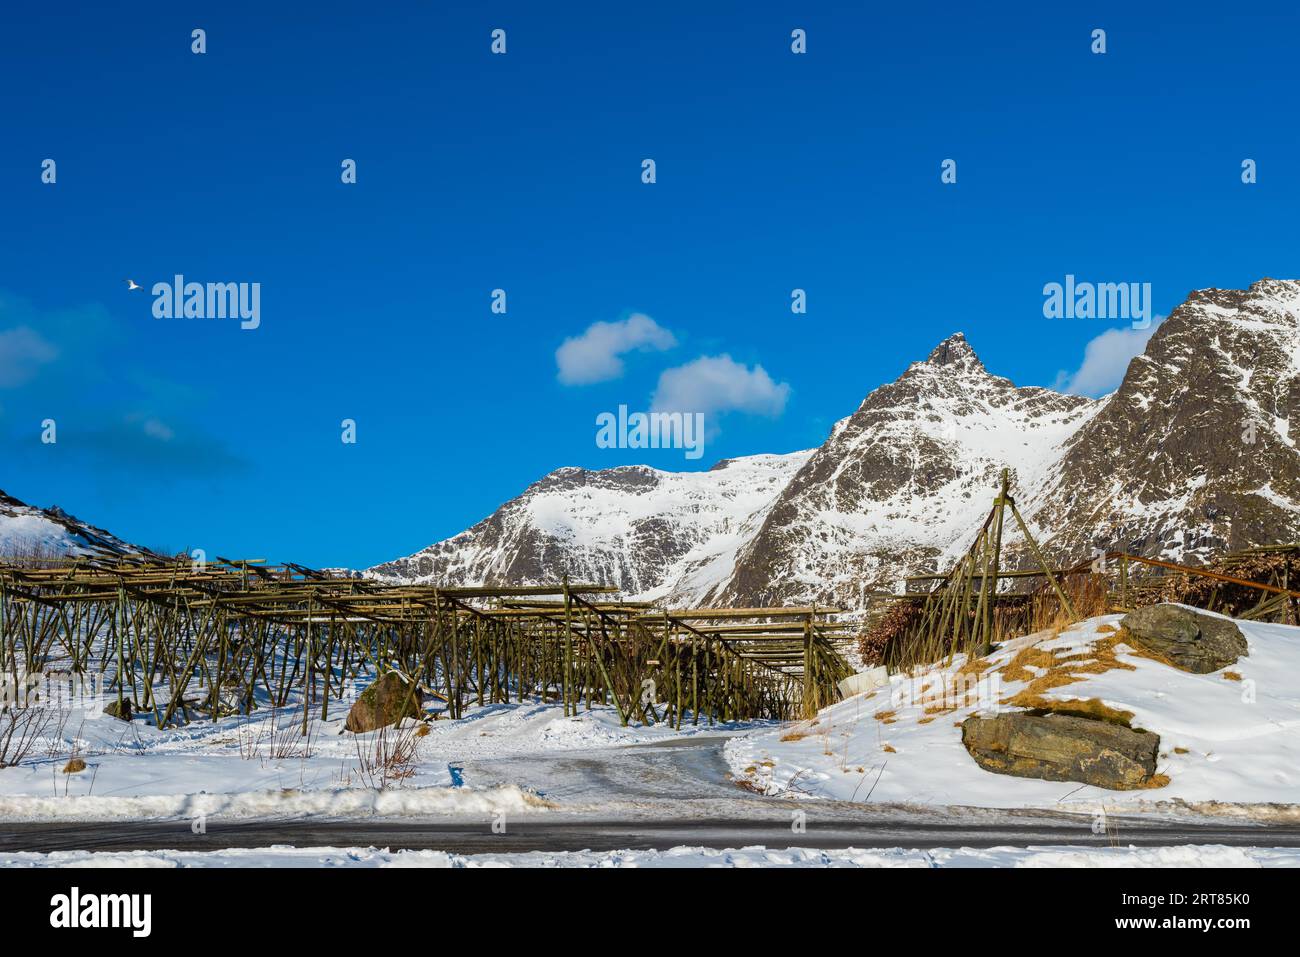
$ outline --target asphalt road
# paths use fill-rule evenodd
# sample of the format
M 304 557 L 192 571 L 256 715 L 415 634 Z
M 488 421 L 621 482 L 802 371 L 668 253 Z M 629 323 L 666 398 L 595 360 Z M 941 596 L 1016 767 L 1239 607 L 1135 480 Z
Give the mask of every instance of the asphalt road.
M 504 833 L 494 833 L 488 821 L 255 821 L 210 825 L 206 834 L 193 834 L 187 822 L 121 822 L 6 825 L 0 835 L 0 852 L 80 850 L 114 851 L 170 849 L 196 851 L 288 845 L 299 847 L 382 847 L 392 849 L 427 849 L 458 853 L 647 849 L 667 849 L 681 845 L 729 848 L 759 845 L 774 849 L 797 847 L 827 849 L 897 847 L 911 848 L 1025 846 L 1033 845 L 1148 846 L 1191 844 L 1286 847 L 1300 846 L 1300 827 L 1157 825 L 1140 821 L 1111 821 L 1113 834 L 1094 834 L 1086 821 L 988 824 L 884 821 L 876 823 L 809 820 L 803 833 L 795 833 L 789 821 L 733 820 L 579 820 L 524 819 L 508 822 Z
M 729 781 L 721 737 L 701 736 L 646 745 L 457 761 L 457 777 L 473 788 L 511 783 L 532 789 L 554 805 L 552 810 L 513 816 L 495 831 L 489 817 L 249 820 L 208 818 L 205 833 L 195 834 L 188 820 L 0 823 L 0 852 L 90 850 L 110 851 L 171 849 L 197 851 L 277 845 L 427 849 L 458 853 L 641 849 L 666 849 L 682 845 L 725 848 L 761 845 L 771 848 L 987 847 L 1040 845 L 1145 846 L 1189 844 L 1300 847 L 1300 825 L 1257 825 L 1146 817 L 1109 817 L 1108 832 L 1095 833 L 1089 813 L 910 807 L 814 800 L 768 798 L 736 787 Z

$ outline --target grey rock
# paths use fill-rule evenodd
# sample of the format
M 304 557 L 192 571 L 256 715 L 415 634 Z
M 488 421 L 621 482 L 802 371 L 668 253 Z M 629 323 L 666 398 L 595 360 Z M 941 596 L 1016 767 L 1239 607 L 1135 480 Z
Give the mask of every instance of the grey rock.
M 1054 781 L 1074 781 L 1114 790 L 1129 790 L 1151 786 L 1161 739 L 1156 734 L 1105 721 L 1058 714 L 1019 712 L 986 717 L 973 716 L 962 723 L 962 744 L 984 770 L 1008 775 Z
M 1199 674 L 1210 673 L 1235 663 L 1239 657 L 1248 655 L 1247 640 L 1235 622 L 1173 604 L 1160 604 L 1140 608 L 1126 615 L 1121 623 L 1128 633 L 1128 640 L 1146 650 L 1163 657 L 1182 670 Z

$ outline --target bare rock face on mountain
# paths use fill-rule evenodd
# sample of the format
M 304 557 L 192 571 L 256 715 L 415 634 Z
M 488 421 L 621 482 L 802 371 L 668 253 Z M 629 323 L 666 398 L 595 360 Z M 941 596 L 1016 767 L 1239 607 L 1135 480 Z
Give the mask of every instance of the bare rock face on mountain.
M 1057 447 L 1095 410 L 1096 402 L 1037 387 L 1020 388 L 988 372 L 960 332 L 939 344 L 925 361 L 913 364 L 899 379 L 872 392 L 852 416 L 836 424 L 830 437 L 791 481 L 767 515 L 757 535 L 741 550 L 733 577 L 712 598 L 722 603 L 763 605 L 814 599 L 847 607 L 861 606 L 866 587 L 892 588 L 902 570 L 943 566 L 985 511 L 1002 469 L 1010 465 L 1020 482 L 1036 478 Z
M 1160 325 L 1143 354 L 1132 361 L 1121 386 L 1071 439 L 1058 467 L 1034 493 L 1027 517 L 1053 533 L 1049 545 L 1055 554 L 1087 555 L 1092 548 L 1122 548 L 1133 552 L 1194 562 L 1218 551 L 1300 538 L 1300 282 L 1263 280 L 1244 291 L 1211 289 L 1195 292 Z
M 722 603 L 756 605 L 817 602 L 862 608 L 871 588 L 895 589 L 901 576 L 948 569 L 970 545 L 989 508 L 1002 468 L 1010 468 L 1019 508 L 1051 558 L 1075 562 L 1104 546 L 1194 563 L 1216 550 L 1300 539 L 1300 282 L 1263 280 L 1242 291 L 1209 289 L 1194 293 L 1163 322 L 1113 395 L 1097 401 L 1014 384 L 987 371 L 961 333 L 948 338 L 896 380 L 875 390 L 815 451 L 731 460 L 706 473 L 669 473 L 643 467 L 557 470 L 466 532 L 368 572 L 389 581 L 510 584 L 571 579 L 615 584 L 630 596 L 664 599 L 674 604 Z M 1007 567 L 1029 562 L 1018 528 L 1007 527 Z

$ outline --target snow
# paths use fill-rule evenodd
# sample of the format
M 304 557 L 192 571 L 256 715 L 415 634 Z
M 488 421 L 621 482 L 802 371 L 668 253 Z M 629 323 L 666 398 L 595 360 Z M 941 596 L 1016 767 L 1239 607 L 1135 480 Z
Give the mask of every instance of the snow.
M 380 789 L 332 787 L 316 789 L 248 790 L 225 793 L 181 793 L 132 796 L 95 795 L 13 796 L 0 798 L 0 821 L 80 820 L 101 822 L 118 820 L 133 821 L 174 818 L 187 820 L 219 816 L 223 820 L 313 817 L 337 819 L 354 817 L 459 815 L 482 817 L 508 813 L 513 815 L 541 810 L 548 806 L 543 800 L 513 785 L 480 790 L 431 787 Z
M 10 515 L 0 515 L 0 554 L 20 554 L 30 550 L 75 553 L 85 544 L 77 539 L 64 527 L 50 520 L 36 510 Z
M 567 718 L 559 705 L 535 700 L 470 708 L 464 719 L 427 721 L 427 733 L 417 739 L 411 775 L 383 791 L 373 790 L 362 770 L 362 758 L 374 752 L 376 735 L 342 733 L 350 697 L 342 703 L 332 702 L 330 721 L 311 720 L 310 744 L 302 747 L 296 734 L 302 710 L 265 711 L 159 731 L 140 717 L 129 725 L 74 709 L 70 720 L 46 740 L 39 752 L 15 767 L 0 769 L 0 820 L 86 820 L 184 818 L 206 815 L 240 818 L 325 816 L 332 817 L 454 815 L 545 812 L 550 803 L 510 782 L 499 782 L 489 787 L 457 786 L 449 766 L 464 760 L 591 750 L 708 734 L 739 733 L 743 724 L 728 730 L 704 724 L 675 731 L 665 725 L 621 727 L 615 709 L 605 706 Z M 86 771 L 65 775 L 61 770 L 73 754 L 86 761 Z
M 1007 642 L 989 657 L 987 669 L 959 700 L 948 698 L 965 659 L 892 678 L 890 685 L 825 708 L 812 722 L 715 726 L 622 726 L 611 706 L 564 717 L 559 704 L 535 700 L 470 708 L 465 719 L 427 721 L 406 776 L 377 791 L 362 768 L 378 736 L 342 733 L 344 716 L 357 688 L 332 706 L 328 722 L 313 716 L 307 745 L 297 736 L 301 710 L 263 711 L 158 731 L 146 716 L 128 724 L 78 711 L 21 765 L 0 770 L 0 820 L 137 820 L 219 815 L 232 818 L 515 815 L 599 807 L 626 797 L 609 791 L 599 773 L 569 781 L 583 772 L 560 755 L 579 755 L 590 762 L 612 761 L 627 745 L 663 745 L 694 736 L 723 737 L 731 774 L 769 795 L 881 804 L 1053 809 L 1078 813 L 1122 808 L 1126 814 L 1171 808 L 1249 814 L 1297 807 L 1300 758 L 1300 628 L 1240 621 L 1250 654 L 1219 674 L 1193 675 L 1138 655 L 1112 637 L 1120 615 L 1089 619 L 1058 634 L 1046 632 Z M 1094 661 L 1102 639 L 1113 645 L 1115 667 L 1045 691 L 1054 700 L 1093 699 L 1133 714 L 1132 724 L 1161 735 L 1159 771 L 1171 780 L 1159 789 L 1120 792 L 995 774 L 981 769 L 962 747 L 958 725 L 969 714 L 997 711 L 1029 682 L 1003 676 L 1002 669 L 1026 647 Z M 702 770 L 718 780 L 690 797 L 739 793 L 717 772 Z M 464 762 L 493 768 L 459 780 L 452 767 Z M 73 754 L 87 762 L 86 771 L 64 775 L 62 768 Z M 556 790 L 555 796 L 530 790 L 530 785 Z
M 133 547 L 102 530 L 86 524 L 55 509 L 45 510 L 28 505 L 0 491 L 0 556 L 14 556 L 23 557 L 31 553 L 42 555 L 80 555 L 90 553 L 94 545 L 122 552 L 137 551 Z
M 203 852 L 171 850 L 123 852 L 60 851 L 46 854 L 30 852 L 0 854 L 0 868 L 70 867 L 121 868 L 371 867 L 482 868 L 524 867 L 543 868 L 971 868 L 994 867 L 1037 868 L 1083 867 L 1094 868 L 1237 868 L 1300 867 L 1300 849 L 1211 845 L 1184 845 L 1165 847 L 1082 847 L 1070 846 L 908 849 L 904 848 L 828 850 L 797 848 L 775 850 L 758 846 L 728 849 L 683 846 L 665 850 L 637 850 L 515 853 L 464 855 L 438 851 L 324 847 L 298 848 L 283 846 Z
M 673 597 L 678 602 L 708 590 L 733 570 L 736 549 L 746 542 L 779 492 L 812 454 L 812 450 L 782 454 L 761 454 L 728 460 L 704 472 L 670 472 L 639 465 L 592 472 L 574 468 L 559 469 L 538 482 L 488 520 L 444 542 L 436 543 L 410 557 L 420 573 L 396 575 L 385 566 L 377 566 L 366 573 L 381 580 L 470 583 L 507 578 L 511 560 L 534 546 L 539 537 L 568 556 L 572 578 L 622 584 L 629 600 L 655 600 L 666 597 L 678 581 L 686 582 Z M 641 553 L 660 554 L 665 543 L 685 541 L 685 551 L 647 564 Z
M 725 751 L 732 770 L 768 794 L 890 803 L 995 807 L 1048 807 L 1065 810 L 1123 807 L 1127 813 L 1162 802 L 1225 802 L 1243 805 L 1296 805 L 1300 785 L 1300 628 L 1240 621 L 1250 652 L 1227 670 L 1197 676 L 1135 654 L 1125 644 L 1115 646 L 1116 660 L 1131 669 L 1114 668 L 1044 692 L 1052 700 L 1098 699 L 1111 708 L 1133 712 L 1132 725 L 1160 734 L 1161 744 L 1157 773 L 1169 775 L 1168 785 L 1152 790 L 1111 791 L 1091 786 L 1012 777 L 982 770 L 961 745 L 960 722 L 971 715 L 1007 710 L 1002 702 L 1026 687 L 1029 681 L 1007 681 L 997 673 L 1025 646 L 1062 653 L 1092 653 L 1096 642 L 1112 634 L 1122 616 L 1112 615 L 1090 619 L 1058 634 L 1044 633 L 1008 642 L 990 656 L 986 680 L 960 694 L 943 694 L 957 685 L 964 656 L 912 676 L 892 676 L 890 688 L 854 696 L 822 711 L 814 720 L 730 740 Z

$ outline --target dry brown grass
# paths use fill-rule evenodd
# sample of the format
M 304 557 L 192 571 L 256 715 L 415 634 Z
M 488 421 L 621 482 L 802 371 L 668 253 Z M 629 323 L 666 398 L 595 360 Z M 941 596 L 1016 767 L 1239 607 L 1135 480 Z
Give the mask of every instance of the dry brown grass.
M 896 723 L 896 711 L 883 710 L 874 714 L 873 717 L 877 720 L 885 724 L 889 724 Z
M 1021 703 L 1027 700 L 1039 700 L 1045 692 L 1079 682 L 1086 679 L 1064 671 L 1056 670 L 1032 680 L 1027 687 L 1002 701 L 1003 704 L 1025 707 L 1038 707 L 1035 705 Z
M 1087 676 L 1101 674 L 1114 670 L 1136 670 L 1134 666 L 1118 659 L 1116 647 L 1122 643 L 1122 631 L 1113 631 L 1092 642 L 1089 646 L 1070 653 L 1048 651 L 1036 645 L 1022 649 L 999 673 L 1008 681 L 1028 681 L 1027 686 L 1019 692 L 1003 700 L 1003 704 L 1035 710 L 1061 711 L 1062 705 L 1074 702 L 1057 702 L 1045 697 L 1046 692 L 1086 680 Z M 1033 667 L 1042 672 L 1036 675 L 1028 671 L 1028 667 Z M 1053 633 L 1041 640 L 1058 637 L 1060 633 Z M 1100 715 L 1080 715 L 1096 717 Z
M 1128 711 L 1112 708 L 1096 698 L 1060 700 L 1028 695 L 1023 692 L 1005 703 L 1033 710 L 1103 721 L 1129 727 L 1134 714 Z
M 1088 651 L 1073 655 L 1063 656 L 1058 659 L 1062 666 L 1074 673 L 1089 674 L 1100 674 L 1113 670 L 1135 671 L 1136 666 L 1118 660 L 1116 647 L 1124 643 L 1117 632 L 1094 642 Z
M 1017 683 L 1035 680 L 1040 674 L 1028 670 L 1029 666 L 1045 672 L 1056 665 L 1057 659 L 1054 654 L 1035 645 L 1031 645 L 1022 649 L 1005 665 L 998 672 L 1004 681 Z
M 804 720 L 795 722 L 778 738 L 782 742 L 798 742 L 814 734 L 813 728 L 820 724 L 820 719 Z

